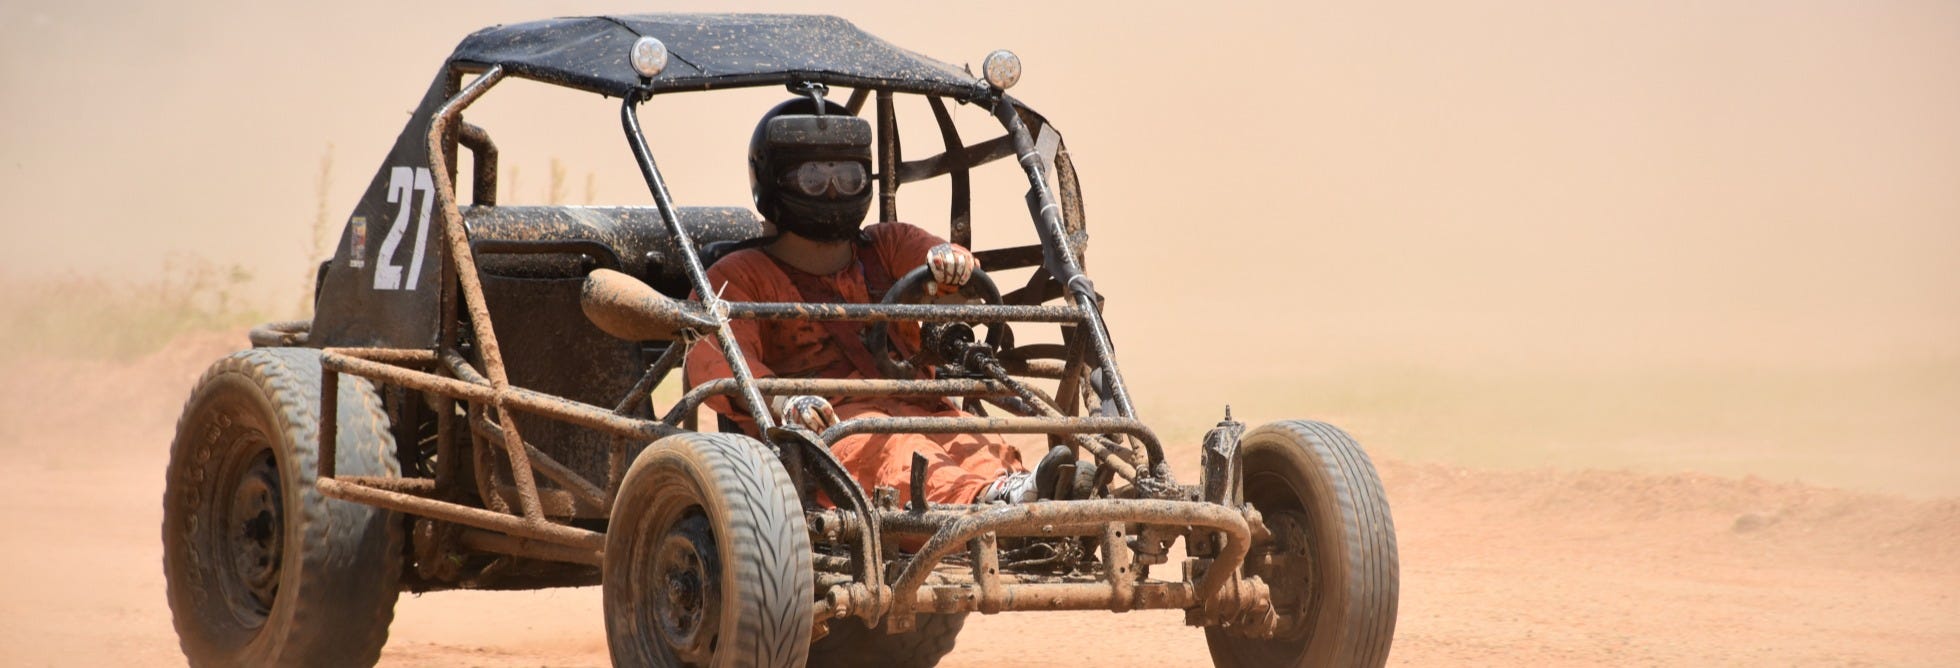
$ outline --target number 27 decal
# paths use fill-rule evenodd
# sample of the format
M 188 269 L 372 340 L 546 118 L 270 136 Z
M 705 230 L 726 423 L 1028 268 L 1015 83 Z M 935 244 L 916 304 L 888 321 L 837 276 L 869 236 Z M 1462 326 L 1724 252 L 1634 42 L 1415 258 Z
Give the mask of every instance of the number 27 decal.
M 392 167 L 387 199 L 388 203 L 399 203 L 398 212 L 384 238 L 377 254 L 373 285 L 374 290 L 416 290 L 427 247 L 431 209 L 434 202 L 433 182 L 429 168 Z M 411 224 L 416 228 L 416 237 L 406 274 L 407 279 L 405 287 L 403 267 L 394 261 L 401 242 Z M 414 205 L 417 191 L 421 193 L 419 211 Z

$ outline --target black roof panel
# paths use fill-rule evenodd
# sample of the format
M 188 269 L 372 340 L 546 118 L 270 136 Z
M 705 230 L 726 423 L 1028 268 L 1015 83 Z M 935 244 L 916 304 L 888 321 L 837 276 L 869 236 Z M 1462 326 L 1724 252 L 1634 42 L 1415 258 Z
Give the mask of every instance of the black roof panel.
M 977 77 L 951 65 L 894 46 L 835 16 L 746 14 L 649 14 L 641 15 L 561 18 L 485 28 L 465 38 L 451 55 L 451 62 L 484 68 L 502 64 L 507 74 L 621 98 L 640 87 L 640 78 L 628 62 L 629 48 L 642 35 L 661 39 L 671 54 L 667 67 L 647 86 L 653 93 L 809 81 L 852 87 L 869 87 L 978 100 L 990 93 L 988 85 Z

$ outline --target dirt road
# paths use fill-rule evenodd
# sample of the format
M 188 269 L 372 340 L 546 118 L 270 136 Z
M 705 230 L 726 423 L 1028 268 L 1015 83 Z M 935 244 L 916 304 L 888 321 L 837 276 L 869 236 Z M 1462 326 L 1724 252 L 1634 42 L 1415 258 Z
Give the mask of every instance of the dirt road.
M 1952 665 L 1960 655 L 1960 499 L 1915 500 L 1744 478 L 1549 470 L 1497 472 L 1384 460 L 1382 466 L 1401 540 L 1403 595 L 1393 662 L 1398 665 Z M 0 451 L 9 461 L 0 483 L 0 665 L 167 665 L 181 663 L 164 598 L 158 534 L 162 477 L 170 429 L 186 389 L 202 366 L 225 350 L 232 337 L 184 342 L 132 364 L 34 363 L 0 377 Z M 384 665 L 572 666 L 605 664 L 596 588 L 523 593 L 441 593 L 402 599 Z M 1013 615 L 973 618 L 947 666 L 1051 665 L 1189 666 L 1207 663 L 1202 634 L 1169 613 Z

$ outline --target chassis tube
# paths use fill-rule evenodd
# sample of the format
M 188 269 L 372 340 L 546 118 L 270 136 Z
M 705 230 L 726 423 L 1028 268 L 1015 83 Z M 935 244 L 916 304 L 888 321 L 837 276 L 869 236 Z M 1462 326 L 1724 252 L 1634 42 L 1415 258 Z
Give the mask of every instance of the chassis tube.
M 523 388 L 507 386 L 501 389 L 490 386 L 368 361 L 340 353 L 338 349 L 326 349 L 321 357 L 323 369 L 361 376 L 412 389 L 535 414 L 624 437 L 652 440 L 679 433 L 679 429 L 659 422 L 619 416 L 606 409 Z
M 624 131 L 663 221 L 674 238 L 690 281 L 715 320 L 715 334 L 735 378 L 740 386 L 742 398 L 759 429 L 765 431 L 775 425 L 768 406 L 754 386 L 754 378 L 728 324 L 729 306 L 710 285 L 690 237 L 679 221 L 663 177 L 659 171 L 648 147 L 637 118 L 637 104 L 648 97 L 644 92 L 626 96 L 622 102 L 621 115 Z
M 1042 417 L 1053 418 L 1063 418 L 1070 417 L 1060 410 L 1053 399 L 1035 388 L 1016 381 L 993 355 L 981 352 L 976 363 L 984 373 L 1015 390 L 1019 398 Z M 1095 437 L 1085 434 L 1075 434 L 1070 437 L 1080 447 L 1090 452 L 1102 465 L 1110 467 L 1120 476 L 1131 483 L 1138 482 L 1136 464 L 1124 459 L 1108 448 L 1097 442 Z M 1160 449 L 1146 448 L 1146 473 L 1155 473 L 1164 457 Z M 1155 439 L 1144 440 L 1146 445 L 1155 444 Z
M 907 565 L 893 585 L 891 617 L 907 620 L 893 623 L 896 628 L 907 628 L 920 600 L 919 591 L 934 568 L 947 556 L 982 534 L 993 533 L 1002 536 L 1037 536 L 1066 528 L 1081 530 L 1091 525 L 1124 522 L 1196 525 L 1225 533 L 1226 541 L 1193 592 L 1198 601 L 1209 600 L 1231 582 L 1249 550 L 1250 525 L 1243 513 L 1222 505 L 1200 502 L 1148 500 L 1092 500 L 993 506 L 980 512 L 963 514 L 942 526 Z M 1097 600 L 1107 606 L 1113 591 L 1107 583 L 1095 584 Z
M 1033 137 L 1019 116 L 1016 103 L 1011 97 L 1003 96 L 992 110 L 1011 137 L 1018 158 L 1040 203 L 1036 224 L 1042 227 L 1061 253 L 1060 261 L 1068 275 L 1055 277 L 1062 281 L 1072 300 L 1085 313 L 1086 327 L 1093 351 L 1108 374 L 1112 397 L 1124 416 L 1133 418 L 1137 415 L 1115 361 L 1112 344 L 1095 301 L 1095 296 L 1085 281 L 1076 280 L 1085 277 L 1069 246 L 1058 204 L 1041 168 L 1042 163 Z
M 444 220 L 442 242 L 448 245 L 458 287 L 491 385 L 501 392 L 508 387 L 508 378 L 499 343 L 492 325 L 474 256 L 455 196 L 448 160 L 451 125 L 460 118 L 460 113 L 506 76 L 502 65 L 490 68 L 442 105 L 431 119 L 427 143 L 436 200 Z M 515 423 L 507 411 L 498 410 L 506 435 L 504 446 L 520 499 L 522 513 L 529 521 L 542 522 L 543 516 L 536 480 Z
M 938 322 L 1046 322 L 1072 324 L 1084 322 L 1086 316 L 1081 309 L 1069 306 L 1018 305 L 870 304 L 769 302 L 724 302 L 729 319 L 886 322 L 895 321 Z
M 1205 602 L 1189 582 L 1145 582 L 1136 584 L 1128 596 L 1119 600 L 1106 583 L 1028 583 L 1006 584 L 1001 587 L 998 611 L 1007 612 L 1032 611 L 1095 610 L 1189 609 Z M 929 586 L 918 589 L 912 600 L 915 611 L 925 613 L 983 612 L 974 589 L 958 586 Z
M 474 528 L 464 529 L 456 534 L 457 542 L 464 547 L 473 550 L 536 559 L 583 564 L 593 566 L 601 566 L 603 561 L 603 551 L 517 537 Z
M 530 521 L 522 517 L 375 488 L 333 479 L 321 479 L 316 482 L 317 489 L 325 496 L 342 500 L 361 503 L 399 512 L 449 521 L 468 526 L 502 532 L 519 537 L 592 550 L 604 550 L 605 534 L 545 521 Z
M 651 392 L 683 359 L 688 347 L 684 342 L 676 341 L 669 344 L 658 359 L 648 367 L 641 377 L 614 408 L 614 413 L 623 416 L 630 416 L 637 411 L 638 405 L 645 404 L 649 415 L 653 413 L 651 402 Z
M 1121 433 L 1135 437 L 1160 453 L 1162 448 L 1156 436 L 1146 425 L 1132 418 L 1120 417 L 964 417 L 956 418 L 934 417 L 880 417 L 847 419 L 823 431 L 821 438 L 829 445 L 849 435 L 868 433 L 888 433 L 948 434 L 961 433 L 1034 434 L 1088 434 Z
M 767 396 L 784 396 L 802 394 L 821 396 L 1011 396 L 1012 390 L 994 381 L 962 379 L 932 380 L 759 378 L 755 382 L 758 391 Z M 688 391 L 674 406 L 663 419 L 666 424 L 677 425 L 683 416 L 693 413 L 708 397 L 736 393 L 739 389 L 733 379 L 723 378 L 701 384 Z

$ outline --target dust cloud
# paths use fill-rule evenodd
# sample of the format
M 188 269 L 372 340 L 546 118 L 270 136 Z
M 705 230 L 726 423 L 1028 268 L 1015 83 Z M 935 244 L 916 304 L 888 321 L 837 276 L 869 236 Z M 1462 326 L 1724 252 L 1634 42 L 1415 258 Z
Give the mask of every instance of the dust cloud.
M 1053 3 L 1042 8 L 848 1 L 662 4 L 660 10 L 834 12 L 893 42 L 959 65 L 1008 47 L 1027 65 L 1016 94 L 1057 123 L 1082 173 L 1092 236 L 1089 261 L 1143 414 L 1172 442 L 1189 444 L 1229 402 L 1242 420 L 1318 417 L 1348 426 L 1383 464 L 1404 533 L 1405 613 L 1397 658 L 1421 664 L 1615 662 L 1615 655 L 1667 663 L 1922 662 L 1959 652 L 1954 498 L 1960 483 L 1960 67 L 1960 5 L 1939 2 L 1635 3 Z M 150 285 L 172 280 L 171 257 L 238 269 L 227 294 L 269 319 L 290 316 L 303 290 L 317 209 L 343 219 L 453 43 L 481 25 L 541 17 L 533 2 L 161 3 L 21 1 L 0 4 L 0 225 L 13 252 L 0 265 L 0 343 L 68 332 L 47 324 L 97 294 L 75 285 Z M 24 601 L 85 589 L 58 609 L 104 625 L 54 635 L 82 643 L 129 622 L 100 658 L 175 661 L 154 560 L 154 507 L 171 421 L 198 368 L 242 339 L 229 319 L 211 315 L 222 334 L 192 334 L 107 361 L 79 352 L 0 356 L 0 437 L 15 505 L 6 535 L 51 540 L 80 519 L 118 533 L 67 543 L 66 586 L 21 583 L 0 618 L 35 616 Z M 513 81 L 470 113 L 504 149 L 506 202 L 646 203 L 611 102 Z M 783 93 L 767 89 L 652 101 L 645 112 L 652 140 L 683 204 L 745 204 L 742 153 L 752 119 Z M 600 663 L 597 623 L 540 627 L 537 653 L 480 654 L 504 634 L 417 637 L 416 621 L 492 598 L 406 604 L 391 660 L 407 663 Z M 1032 239 L 1011 168 L 977 174 L 979 247 Z M 1896 604 L 1850 629 L 1833 616 L 1780 613 L 1754 627 L 1737 619 L 1809 605 L 1866 610 L 1870 598 Z M 926 184 L 901 193 L 904 218 L 943 230 L 945 193 Z M 1667 644 L 1663 618 L 1686 611 L 1732 645 Z M 1662 608 L 1584 608 L 1588 591 L 1663 601 Z M 909 157 L 938 150 L 919 108 L 905 129 Z M 8 580 L 51 567 L 9 542 Z M 1546 571 L 1508 608 L 1479 595 Z M 123 490 L 67 509 L 53 499 L 107 482 Z M 955 109 L 968 139 L 989 137 L 984 113 Z M 1810 581 L 1811 599 L 1777 598 L 1777 577 Z M 1778 634 L 1823 625 L 1822 636 L 1773 651 Z M 578 592 L 540 599 L 596 621 Z M 649 11 L 646 3 L 598 2 L 577 12 Z M 1761 531 L 1731 531 L 1745 514 L 1769 525 Z M 1632 586 L 1607 570 L 1661 575 Z M 1912 637 L 1881 652 L 1863 637 Z M 990 617 L 994 633 L 1039 633 Z M 91 574 L 129 569 L 98 588 Z M 1482 572 L 1449 555 L 1511 570 Z
M 1960 373 L 1960 192 L 1959 9 L 1940 3 L 1643 4 L 1621 8 L 1532 2 L 1504 7 L 1135 4 L 1122 11 L 1068 4 L 1029 19 L 974 5 L 923 10 L 901 3 L 744 6 L 749 10 L 836 12 L 887 38 L 959 64 L 1000 46 L 1018 50 L 1029 72 L 1016 91 L 1063 128 L 1084 175 L 1093 235 L 1092 265 L 1147 409 L 1188 422 L 1233 401 L 1263 418 L 1369 410 L 1361 398 L 1425 383 L 1463 388 L 1464 411 L 1520 423 L 1522 458 L 1496 442 L 1464 452 L 1447 428 L 1375 443 L 1387 452 L 1476 464 L 1530 462 L 1680 468 L 1666 453 L 1649 458 L 1625 443 L 1678 426 L 1606 416 L 1594 434 L 1621 444 L 1590 458 L 1583 433 L 1537 433 L 1533 390 L 1621 378 L 1667 396 L 1721 379 L 1737 391 L 1657 418 L 1724 423 L 1718 437 L 1748 440 L 1766 461 L 1790 438 L 1817 467 L 1774 464 L 1772 474 L 1926 495 L 1960 489 L 1960 464 L 1913 462 L 1953 446 Z M 332 151 L 326 218 L 342 219 L 451 44 L 480 25 L 537 17 L 527 3 L 359 3 L 328 9 L 247 3 L 25 3 L 0 6 L 0 217 L 17 252 L 0 272 L 16 282 L 80 272 L 152 281 L 172 254 L 191 254 L 250 271 L 255 295 L 278 308 L 296 302 L 309 254 L 321 159 Z M 507 200 L 544 201 L 556 182 L 563 201 L 646 202 L 608 102 L 516 82 L 473 115 L 505 148 Z M 649 105 L 653 139 L 685 203 L 745 203 L 741 152 L 748 120 L 779 94 L 748 90 Z M 1029 235 L 1010 170 L 981 175 L 980 244 L 1018 242 Z M 1544 408 L 1563 415 L 1675 398 L 1601 393 L 1566 396 Z M 1909 472 L 1896 487 L 1878 472 L 1843 475 L 1847 452 L 1876 450 Z M 943 198 L 926 188 L 904 192 L 905 218 L 943 227 Z M 912 126 L 910 152 L 929 151 L 930 126 Z M 1776 394 L 1789 385 L 1810 389 L 1784 412 Z M 962 127 L 984 129 L 985 115 L 960 109 Z M 1717 405 L 1733 401 L 1750 413 L 1736 424 Z M 598 3 L 586 11 L 634 10 L 634 3 Z

